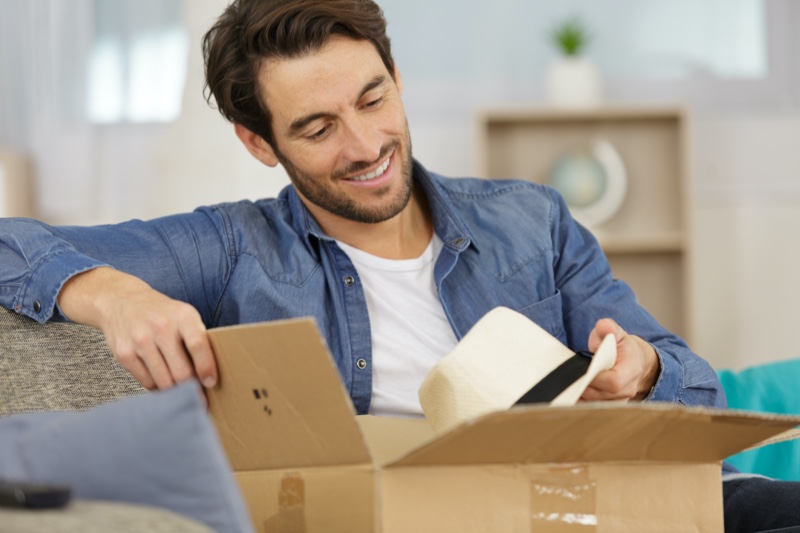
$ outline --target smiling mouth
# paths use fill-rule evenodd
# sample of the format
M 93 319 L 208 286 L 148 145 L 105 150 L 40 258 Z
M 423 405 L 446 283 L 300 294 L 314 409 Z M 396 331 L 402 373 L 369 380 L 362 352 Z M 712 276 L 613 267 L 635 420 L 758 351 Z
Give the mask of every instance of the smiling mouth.
M 391 155 L 386 159 L 386 161 L 373 171 L 366 174 L 360 175 L 348 179 L 351 181 L 355 181 L 362 182 L 371 180 L 376 178 L 384 174 L 388 168 L 390 163 Z

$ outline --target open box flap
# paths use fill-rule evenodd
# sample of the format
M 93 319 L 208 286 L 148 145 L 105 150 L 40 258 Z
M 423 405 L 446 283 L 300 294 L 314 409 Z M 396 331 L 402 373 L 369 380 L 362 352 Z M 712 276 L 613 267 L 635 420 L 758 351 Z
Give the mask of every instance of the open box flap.
M 394 461 L 435 438 L 435 434 L 428 421 L 423 418 L 398 418 L 367 415 L 361 415 L 356 418 L 367 443 L 376 466 L 382 466 Z
M 213 329 L 208 333 L 216 355 L 220 378 L 218 385 L 208 392 L 210 412 L 233 469 L 238 471 L 279 468 L 371 463 L 370 455 L 357 425 L 351 400 L 342 386 L 339 375 L 313 318 L 299 319 Z
M 756 449 L 765 446 L 800 439 L 800 428 L 793 428 L 759 442 L 747 448 L 745 451 Z
M 750 446 L 800 424 L 800 417 L 690 408 L 672 404 L 625 404 L 604 402 L 565 407 L 527 406 L 490 414 L 460 426 L 394 462 L 391 466 L 450 464 L 542 463 L 625 461 L 659 461 L 700 462 L 719 461 Z

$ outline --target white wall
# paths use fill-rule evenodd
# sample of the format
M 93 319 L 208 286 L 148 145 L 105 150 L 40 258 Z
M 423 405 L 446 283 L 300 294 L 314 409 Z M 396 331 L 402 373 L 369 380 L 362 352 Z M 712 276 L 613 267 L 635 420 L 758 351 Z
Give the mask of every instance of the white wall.
M 800 235 L 800 112 L 788 113 L 755 113 L 715 117 L 699 117 L 695 119 L 692 168 L 695 187 L 694 232 L 694 309 L 696 338 L 694 349 L 717 366 L 741 367 L 763 362 L 800 356 L 797 336 L 800 331 Z

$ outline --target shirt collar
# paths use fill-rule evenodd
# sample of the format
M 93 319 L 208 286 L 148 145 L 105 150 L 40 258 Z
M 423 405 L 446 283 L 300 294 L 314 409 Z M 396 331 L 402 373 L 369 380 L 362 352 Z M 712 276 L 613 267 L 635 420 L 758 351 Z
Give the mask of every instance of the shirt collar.
M 414 180 L 421 185 L 426 195 L 431 211 L 434 230 L 446 246 L 457 251 L 462 251 L 471 246 L 475 246 L 473 236 L 466 221 L 453 204 L 443 184 L 445 178 L 434 173 L 429 172 L 415 159 L 412 173 Z

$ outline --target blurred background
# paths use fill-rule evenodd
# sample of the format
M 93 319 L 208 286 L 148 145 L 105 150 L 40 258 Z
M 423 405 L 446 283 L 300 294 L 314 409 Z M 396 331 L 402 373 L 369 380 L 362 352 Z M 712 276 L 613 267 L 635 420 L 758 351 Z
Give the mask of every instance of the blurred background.
M 575 116 L 613 122 L 618 114 L 675 112 L 679 120 L 677 164 L 685 186 L 680 191 L 680 244 L 666 254 L 680 261 L 679 290 L 687 295 L 680 303 L 684 332 L 695 350 L 718 368 L 735 368 L 800 356 L 795 335 L 800 329 L 800 248 L 796 234 L 800 225 L 800 2 L 781 0 L 499 0 L 484 3 L 455 0 L 378 0 L 387 17 L 394 55 L 404 79 L 404 98 L 416 157 L 430 169 L 450 176 L 487 176 L 487 112 L 544 117 L 555 122 Z M 241 146 L 228 123 L 204 100 L 200 38 L 228 2 L 224 0 L 0 0 L 0 160 L 0 216 L 27 215 L 55 224 L 93 224 L 164 215 L 222 201 L 273 196 L 289 182 L 282 170 L 261 166 Z M 589 39 L 579 55 L 595 69 L 599 90 L 592 101 L 560 104 L 554 115 L 554 95 L 546 89 L 551 70 L 565 55 L 552 39 L 553 31 L 568 20 L 579 20 Z M 630 167 L 627 177 L 631 191 L 646 171 Z M 625 146 L 616 146 L 626 162 Z

